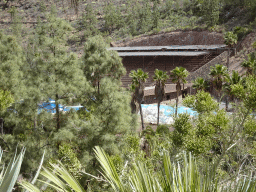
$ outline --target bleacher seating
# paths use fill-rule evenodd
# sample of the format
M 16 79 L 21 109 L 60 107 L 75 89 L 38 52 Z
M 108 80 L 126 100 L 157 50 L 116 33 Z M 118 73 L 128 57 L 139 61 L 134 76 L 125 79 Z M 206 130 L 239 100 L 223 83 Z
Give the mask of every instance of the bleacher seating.
M 126 75 L 123 76 L 121 80 L 122 82 L 123 87 L 128 87 L 131 83 L 131 79 L 129 76 L 130 71 L 133 70 L 138 70 L 136 69 L 141 68 L 146 72 L 148 72 L 149 78 L 148 77 L 146 84 L 145 82 L 145 87 L 154 86 L 154 83 L 153 78 L 155 69 L 166 71 L 170 74 L 170 71 L 174 69 L 177 66 L 181 66 L 185 68 L 190 72 L 192 72 L 196 70 L 219 55 L 219 54 L 215 53 L 211 53 L 207 55 L 182 57 L 175 56 L 169 57 L 171 56 L 165 57 L 164 56 L 158 57 L 134 57 L 124 58 L 123 60 L 123 64 L 127 71 Z M 172 83 L 170 78 L 167 82 L 167 84 L 168 84 Z

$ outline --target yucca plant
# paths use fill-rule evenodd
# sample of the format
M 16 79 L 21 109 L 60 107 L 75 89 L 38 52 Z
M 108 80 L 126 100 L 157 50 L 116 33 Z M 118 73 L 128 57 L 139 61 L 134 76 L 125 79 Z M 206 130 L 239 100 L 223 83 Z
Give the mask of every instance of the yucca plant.
M 39 174 L 48 180 L 47 181 L 41 180 L 37 180 L 41 183 L 45 184 L 51 188 L 57 190 L 55 191 L 68 192 L 85 192 L 85 191 L 76 178 L 72 176 L 62 163 L 58 160 L 58 164 L 54 164 L 50 163 L 50 167 L 48 168 L 43 167 L 43 171 Z M 26 190 L 30 192 L 40 192 L 40 189 L 33 184 L 28 182 L 24 180 L 20 183 L 19 184 Z
M 217 180 L 215 180 L 215 172 L 208 169 L 206 170 L 204 175 L 200 172 L 195 159 L 190 152 L 188 155 L 184 152 L 180 161 L 176 163 L 171 162 L 169 154 L 166 152 L 163 157 L 163 164 L 162 171 L 154 173 L 152 173 L 148 167 L 144 164 L 140 162 L 136 162 L 132 165 L 128 175 L 128 181 L 129 185 L 125 184 L 127 181 L 124 182 L 117 173 L 116 169 L 113 163 L 107 154 L 100 148 L 96 147 L 95 151 L 96 157 L 100 163 L 103 171 L 103 176 L 111 185 L 115 192 L 123 191 L 150 192 L 158 192 L 162 191 L 167 192 L 197 192 L 216 191 L 217 185 Z
M 17 150 L 14 156 L 9 163 L 6 169 L 3 167 L 0 176 L 0 191 L 3 192 L 10 192 L 12 191 L 15 184 L 19 175 L 21 166 L 25 152 L 25 148 L 22 148 L 20 154 L 16 157 Z M 3 152 L 3 151 L 0 147 L 0 161 L 2 160 Z
M 227 184 L 222 186 L 220 191 L 223 192 L 255 192 L 256 190 L 256 179 L 251 176 L 248 177 L 244 176 L 239 179 L 237 179 L 237 181 L 230 182 Z
M 119 174 L 112 160 L 105 152 L 102 148 L 96 146 L 95 151 L 96 157 L 101 165 L 103 179 L 100 180 L 103 181 L 108 182 L 115 192 L 254 192 L 256 188 L 256 181 L 251 177 L 246 178 L 246 177 L 241 178 L 234 181 L 229 181 L 223 184 L 220 183 L 215 174 L 216 166 L 207 164 L 206 169 L 201 172 L 197 164 L 195 157 L 190 153 L 183 152 L 180 156 L 178 162 L 172 162 L 168 152 L 165 152 L 163 156 L 163 165 L 161 170 L 159 171 L 149 169 L 143 162 L 134 162 L 129 165 L 129 169 L 126 167 L 127 174 L 124 178 L 123 173 Z M 45 183 L 50 187 L 58 191 L 65 192 L 83 192 L 85 191 L 74 177 L 67 171 L 63 165 L 59 162 L 59 164 L 51 164 L 51 168 L 47 169 L 45 168 L 41 175 L 48 179 L 50 182 L 40 181 Z M 41 192 L 38 188 L 31 184 L 24 181 L 21 185 L 30 192 Z

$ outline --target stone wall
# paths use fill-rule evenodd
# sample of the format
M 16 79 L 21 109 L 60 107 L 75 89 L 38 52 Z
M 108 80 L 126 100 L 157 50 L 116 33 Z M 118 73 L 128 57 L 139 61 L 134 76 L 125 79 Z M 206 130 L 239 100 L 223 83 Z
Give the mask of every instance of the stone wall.
M 227 51 L 224 51 L 224 52 L 220 54 L 220 55 L 213 59 L 209 62 L 204 65 L 195 71 L 191 73 L 190 74 L 187 78 L 187 81 L 190 83 L 198 77 L 201 77 L 205 79 L 209 79 L 209 75 L 211 66 L 216 66 L 214 65 L 218 64 L 222 63 L 223 64 L 223 59 L 224 61 L 227 57 L 227 53 L 228 55 Z M 225 66 L 226 64 L 226 63 L 224 64 Z

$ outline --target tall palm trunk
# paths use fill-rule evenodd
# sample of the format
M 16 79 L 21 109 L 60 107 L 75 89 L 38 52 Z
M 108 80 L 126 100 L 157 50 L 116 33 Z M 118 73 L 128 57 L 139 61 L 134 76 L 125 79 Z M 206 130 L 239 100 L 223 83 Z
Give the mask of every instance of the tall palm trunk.
M 177 94 L 176 103 L 175 116 L 177 117 L 178 108 L 178 104 L 179 98 L 178 99 L 179 95 L 179 91 L 177 89 Z
M 176 104 L 175 115 L 177 118 L 178 109 L 179 95 L 179 94 L 181 90 L 181 84 L 178 82 L 176 85 L 176 94 L 177 92 Z
M 137 110 L 137 108 L 135 102 L 135 96 L 133 95 L 130 105 L 131 105 L 131 109 L 133 114 L 135 114 Z
M 139 103 L 140 110 L 141 122 L 142 126 L 142 130 L 146 129 L 145 128 L 144 125 L 143 114 L 142 110 L 141 103 Z
M 217 102 L 220 103 L 221 102 L 220 97 L 221 99 L 221 93 L 222 92 L 218 91 Z
M 226 111 L 228 111 L 229 100 L 229 96 L 226 96 Z
M 161 103 L 159 99 L 158 101 L 158 111 L 157 122 L 157 126 L 159 125 L 159 121 L 160 107 L 160 103 Z

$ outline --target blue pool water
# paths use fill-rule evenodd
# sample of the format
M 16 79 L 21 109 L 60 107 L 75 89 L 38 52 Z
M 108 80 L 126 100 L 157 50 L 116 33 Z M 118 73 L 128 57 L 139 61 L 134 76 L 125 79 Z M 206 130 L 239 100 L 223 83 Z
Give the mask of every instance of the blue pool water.
M 175 111 L 175 108 L 172 107 L 167 105 L 160 105 L 160 112 L 161 110 L 163 111 L 165 116 L 170 116 L 174 115 Z M 195 116 L 197 112 L 187 107 L 181 106 L 179 106 L 178 109 L 178 114 L 183 113 L 187 113 L 191 116 Z M 157 105 L 152 105 L 142 104 L 142 108 L 143 110 L 149 108 L 147 107 L 152 107 L 156 108 L 157 111 Z
M 49 98 L 49 102 L 43 102 L 42 104 L 38 105 L 39 109 L 38 107 L 38 114 L 41 113 L 42 110 L 46 110 L 48 112 L 52 113 L 56 113 L 56 105 L 54 100 L 50 99 Z M 60 104 L 59 103 L 59 107 L 60 111 L 70 111 L 71 109 L 78 110 L 82 107 L 84 106 L 64 106 Z
M 143 112 L 144 120 L 146 122 L 155 124 L 157 121 L 157 104 L 151 105 L 142 104 L 142 108 Z M 165 105 L 160 105 L 160 116 L 159 114 L 160 123 L 165 124 L 169 124 L 173 123 L 173 116 L 175 113 L 175 108 Z M 178 108 L 178 114 L 184 113 L 188 113 L 191 116 L 195 116 L 196 114 L 197 113 L 188 107 L 180 106 Z

